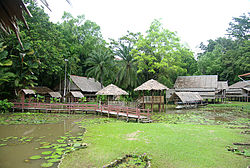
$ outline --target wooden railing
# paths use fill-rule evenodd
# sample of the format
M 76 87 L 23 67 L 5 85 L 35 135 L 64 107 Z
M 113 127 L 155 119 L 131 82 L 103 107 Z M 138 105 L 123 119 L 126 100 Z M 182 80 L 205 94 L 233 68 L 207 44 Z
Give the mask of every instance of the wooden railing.
M 117 117 L 121 116 L 135 118 L 139 119 L 144 118 L 150 119 L 150 110 L 148 109 L 144 109 L 134 108 L 122 106 L 105 105 L 91 104 L 77 104 L 79 103 L 73 104 L 63 104 L 59 103 L 55 104 L 43 103 L 25 103 L 15 102 L 12 104 L 14 104 L 13 108 L 16 109 L 38 110 L 53 111 L 94 111 L 103 113 L 107 113 L 109 117 L 109 115 L 116 115 Z
M 154 97 L 150 96 L 143 96 L 145 97 L 141 97 L 140 102 L 140 103 L 144 103 L 142 102 L 147 103 L 153 103 L 151 102 L 156 103 L 164 103 L 164 96 L 152 96 Z

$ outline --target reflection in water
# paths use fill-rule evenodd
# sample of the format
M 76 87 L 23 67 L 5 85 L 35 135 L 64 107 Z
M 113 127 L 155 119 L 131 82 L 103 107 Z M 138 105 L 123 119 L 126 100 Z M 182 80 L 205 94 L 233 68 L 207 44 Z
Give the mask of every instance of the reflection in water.
M 15 136 L 20 137 L 25 136 L 37 138 L 39 137 L 46 136 L 39 142 L 33 141 L 29 143 L 25 144 L 14 144 L 6 146 L 0 147 L 0 168 L 40 168 L 41 163 L 45 161 L 43 159 L 39 160 L 31 160 L 28 164 L 23 161 L 31 156 L 36 155 L 40 155 L 44 150 L 39 149 L 39 150 L 34 149 L 40 147 L 40 142 L 47 142 L 54 143 L 58 137 L 63 135 L 70 130 L 72 134 L 76 134 L 78 132 L 83 131 L 75 124 L 73 123 L 77 120 L 65 120 L 64 122 L 53 124 L 28 125 L 0 125 L 0 138 L 2 138 L 11 136 Z

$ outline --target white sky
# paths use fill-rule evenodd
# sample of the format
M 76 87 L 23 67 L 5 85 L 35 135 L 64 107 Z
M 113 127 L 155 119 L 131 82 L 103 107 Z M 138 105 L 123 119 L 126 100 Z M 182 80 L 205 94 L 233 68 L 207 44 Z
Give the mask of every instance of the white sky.
M 193 51 L 197 52 L 199 44 L 210 39 L 215 39 L 218 37 L 222 37 L 226 34 L 226 30 L 230 21 L 232 21 L 232 17 L 238 17 L 244 13 L 250 12 L 250 0 L 172 0 L 71 0 L 72 6 L 71 6 L 64 0 L 47 0 L 53 12 L 46 12 L 51 16 L 51 21 L 55 22 L 60 21 L 64 11 L 70 12 L 75 17 L 84 14 L 86 18 L 96 23 L 101 27 L 101 31 L 105 39 L 112 38 L 116 39 L 126 34 L 127 30 L 135 33 L 140 31 L 144 34 L 147 29 L 149 29 L 150 23 L 155 19 L 160 19 L 163 24 L 164 28 L 177 32 L 177 35 L 181 38 L 182 42 L 187 44 Z

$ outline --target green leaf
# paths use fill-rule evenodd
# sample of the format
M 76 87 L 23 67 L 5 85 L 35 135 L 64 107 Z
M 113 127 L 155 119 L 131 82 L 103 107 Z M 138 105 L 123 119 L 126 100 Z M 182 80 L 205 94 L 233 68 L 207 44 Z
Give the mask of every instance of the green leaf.
M 35 160 L 43 158 L 39 155 L 35 155 L 33 156 L 32 156 L 28 159 Z
M 40 153 L 43 155 L 49 155 L 54 151 L 46 151 L 44 152 Z
M 48 163 L 42 163 L 41 166 L 42 167 L 46 168 L 51 167 L 52 167 L 54 163 L 50 162 Z

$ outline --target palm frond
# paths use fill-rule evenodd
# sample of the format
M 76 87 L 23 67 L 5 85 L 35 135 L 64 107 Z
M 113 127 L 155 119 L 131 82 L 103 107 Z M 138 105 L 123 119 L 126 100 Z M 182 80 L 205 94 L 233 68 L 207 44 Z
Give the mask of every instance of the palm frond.
M 25 5 L 23 1 L 24 0 L 0 0 L 0 27 L 5 33 L 10 34 L 11 32 L 11 30 L 15 33 L 18 40 L 22 48 L 23 48 L 22 41 L 21 43 L 19 28 L 17 22 L 19 20 L 23 22 L 27 28 L 28 29 L 29 29 L 28 25 L 24 17 L 24 12 L 26 12 L 31 18 L 32 16 L 28 9 Z M 46 7 L 50 10 L 49 6 L 46 0 L 40 0 Z M 70 4 L 71 4 L 70 1 L 71 0 L 65 0 Z

